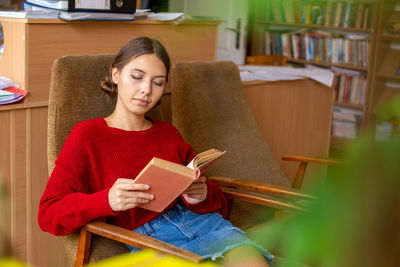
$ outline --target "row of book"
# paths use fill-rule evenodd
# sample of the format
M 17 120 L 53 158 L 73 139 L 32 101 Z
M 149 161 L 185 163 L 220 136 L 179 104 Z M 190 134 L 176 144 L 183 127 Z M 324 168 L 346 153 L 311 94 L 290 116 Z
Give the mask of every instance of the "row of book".
M 366 67 L 368 64 L 368 54 L 370 42 L 368 35 L 358 34 L 342 34 L 317 30 L 313 31 L 300 30 L 300 31 L 285 32 L 274 30 L 268 30 L 264 32 L 265 38 L 262 54 L 281 54 L 290 59 L 301 59 L 309 61 L 337 64 L 346 64 L 355 66 Z
M 341 74 L 339 79 L 339 83 L 335 89 L 335 100 L 340 103 L 346 103 L 364 105 L 365 103 L 365 94 L 367 81 L 366 76 L 361 74 L 357 75 L 351 75 Z
M 297 0 L 284 0 L 278 1 L 270 0 L 265 2 L 265 9 L 267 11 L 263 19 L 268 21 L 294 23 L 311 24 L 328 26 L 358 28 L 369 29 L 372 25 L 373 11 L 374 5 L 374 1 L 369 0 L 359 1 L 333 1 Z
M 363 116 L 363 111 L 357 110 L 336 106 L 334 106 L 332 116 L 332 136 L 341 138 L 352 139 L 356 138 L 359 134 L 361 124 Z

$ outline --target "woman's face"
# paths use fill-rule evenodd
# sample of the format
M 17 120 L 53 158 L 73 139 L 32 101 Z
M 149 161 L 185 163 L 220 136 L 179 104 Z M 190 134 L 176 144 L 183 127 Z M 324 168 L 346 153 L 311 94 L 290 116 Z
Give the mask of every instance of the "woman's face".
M 161 97 L 163 92 L 166 81 L 166 68 L 162 61 L 154 54 L 144 54 L 134 58 L 119 71 L 115 68 L 112 69 L 112 75 L 113 81 L 118 85 L 118 101 L 117 105 L 121 105 L 121 108 L 127 112 L 140 116 L 151 110 Z

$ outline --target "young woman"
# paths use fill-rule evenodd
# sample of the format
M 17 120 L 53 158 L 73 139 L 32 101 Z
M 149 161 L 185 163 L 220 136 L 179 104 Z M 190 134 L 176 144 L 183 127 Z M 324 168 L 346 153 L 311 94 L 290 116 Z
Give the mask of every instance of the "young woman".
M 156 157 L 186 165 L 191 161 L 195 154 L 192 148 L 185 142 L 176 129 L 170 124 L 146 117 L 146 113 L 160 101 L 170 68 L 170 59 L 164 47 L 156 40 L 145 37 L 139 37 L 128 42 L 120 51 L 110 69 L 110 73 L 102 84 L 102 89 L 106 94 L 117 97 L 116 107 L 112 114 L 105 118 L 99 118 L 78 123 L 70 133 L 56 161 L 56 165 L 50 178 L 40 202 L 38 219 L 41 229 L 56 235 L 70 234 L 91 221 L 96 220 L 103 221 L 150 236 L 198 254 L 205 258 L 217 259 L 229 252 L 241 250 L 256 251 L 254 261 L 266 267 L 273 257 L 262 248 L 250 241 L 243 232 L 222 218 L 221 213 L 225 212 L 226 201 L 219 187 L 203 177 L 194 183 L 162 213 L 141 209 L 140 204 L 147 203 L 156 197 L 148 193 L 149 185 L 133 183 L 133 180 L 152 158 Z M 238 262 L 234 256 L 227 256 L 227 262 L 231 265 Z M 129 246 L 132 252 L 139 250 Z

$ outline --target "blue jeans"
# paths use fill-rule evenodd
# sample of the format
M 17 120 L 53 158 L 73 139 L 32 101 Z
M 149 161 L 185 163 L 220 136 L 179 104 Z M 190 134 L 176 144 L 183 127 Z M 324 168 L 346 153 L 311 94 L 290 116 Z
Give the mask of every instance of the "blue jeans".
M 189 211 L 183 203 L 178 202 L 175 206 L 163 213 L 157 218 L 150 222 L 146 223 L 133 231 L 165 242 L 195 253 L 201 256 L 205 259 L 215 260 L 220 257 L 225 253 L 239 246 L 248 245 L 255 247 L 266 259 L 272 266 L 273 256 L 266 251 L 263 247 L 250 240 L 243 231 L 236 227 L 217 213 L 199 214 Z M 141 249 L 127 245 L 131 251 L 133 253 Z

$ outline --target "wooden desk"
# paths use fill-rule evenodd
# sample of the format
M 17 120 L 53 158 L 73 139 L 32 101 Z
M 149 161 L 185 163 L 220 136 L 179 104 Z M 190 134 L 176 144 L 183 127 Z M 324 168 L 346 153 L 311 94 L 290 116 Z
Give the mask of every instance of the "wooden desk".
M 333 89 L 308 78 L 301 80 L 287 81 L 265 82 L 258 81 L 252 82 L 244 82 L 244 88 L 251 107 L 262 132 L 278 162 L 285 173 L 292 182 L 294 178 L 299 163 L 290 162 L 281 160 L 283 154 L 290 155 L 328 157 L 331 134 L 330 135 L 333 99 Z M 319 171 L 324 171 L 326 167 L 314 164 L 310 164 L 305 175 L 305 183 L 309 182 L 311 175 Z
M 189 60 L 216 60 L 218 22 L 187 22 L 177 25 L 167 22 L 145 21 L 126 22 L 116 21 L 83 21 L 67 22 L 55 19 L 20 19 L 0 18 L 3 26 L 5 39 L 5 50 L 0 62 L 0 74 L 20 83 L 21 87 L 30 92 L 22 103 L 0 106 L 0 124 L 2 128 L 0 132 L 0 179 L 9 189 L 10 196 L 6 202 L 6 227 L 10 236 L 13 253 L 18 259 L 38 267 L 45 266 L 68 266 L 62 240 L 40 230 L 37 221 L 38 204 L 48 179 L 47 166 L 47 113 L 49 84 L 52 64 L 55 58 L 65 55 L 115 53 L 129 40 L 135 37 L 145 35 L 159 39 L 166 47 L 170 54 L 172 61 Z

